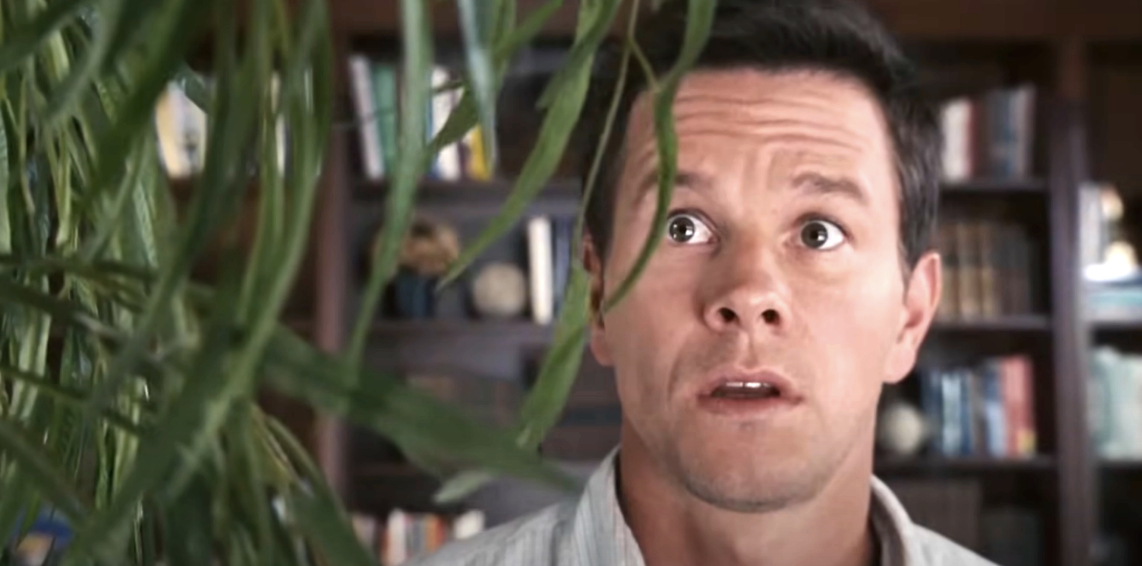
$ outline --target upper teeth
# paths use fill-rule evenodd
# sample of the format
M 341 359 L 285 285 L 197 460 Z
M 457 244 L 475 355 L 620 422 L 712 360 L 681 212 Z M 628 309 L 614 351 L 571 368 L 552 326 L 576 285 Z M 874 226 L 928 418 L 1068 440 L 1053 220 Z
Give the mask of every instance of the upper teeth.
M 775 387 L 771 384 L 762 382 L 750 381 L 729 381 L 724 384 L 724 386 L 734 388 L 742 388 L 759 389 L 762 387 L 771 388 Z

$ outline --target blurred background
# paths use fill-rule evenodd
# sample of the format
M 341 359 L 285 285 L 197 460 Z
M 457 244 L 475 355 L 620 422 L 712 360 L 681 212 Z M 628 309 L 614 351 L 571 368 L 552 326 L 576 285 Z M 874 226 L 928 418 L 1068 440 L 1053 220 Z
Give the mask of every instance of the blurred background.
M 878 432 L 877 474 L 894 488 L 917 521 L 1008 566 L 1142 565 L 1142 276 L 1137 269 L 1142 227 L 1142 0 L 867 0 L 926 67 L 926 84 L 941 102 L 941 122 L 947 145 L 938 244 L 946 258 L 945 299 L 913 377 L 885 393 Z M 412 382 L 492 422 L 511 423 L 547 346 L 570 260 L 570 236 L 577 207 L 576 156 L 570 155 L 515 230 L 491 249 L 459 282 L 438 295 L 432 292 L 435 276 L 497 212 L 532 145 L 542 118 L 534 104 L 546 81 L 567 54 L 579 2 L 567 1 L 541 35 L 513 64 L 500 100 L 498 135 L 501 166 L 496 172 L 481 168 L 483 148 L 475 136 L 442 151 L 420 191 L 418 223 L 402 252 L 401 271 L 386 292 L 383 313 L 373 325 L 366 358 L 375 368 L 399 371 Z M 392 164 L 399 85 L 399 16 L 395 0 L 329 0 L 335 25 L 340 125 L 328 141 L 328 164 L 322 182 L 322 211 L 312 230 L 310 250 L 286 320 L 327 350 L 342 349 L 368 269 Z M 438 485 L 384 440 L 267 395 L 263 402 L 305 439 L 352 510 L 359 533 L 390 566 L 452 538 L 493 526 L 555 501 L 560 495 L 529 484 L 502 479 L 459 505 L 437 506 L 431 497 Z M 563 418 L 541 450 L 585 475 L 616 445 L 620 411 L 609 373 L 587 356 Z M 202 162 L 205 118 L 173 85 L 160 102 L 155 119 L 167 169 L 176 178 L 191 177 Z M 445 84 L 462 67 L 454 4 L 436 2 L 437 84 Z M 426 110 L 437 128 L 457 101 L 444 93 Z M 207 261 L 198 276 L 209 280 L 213 270 Z

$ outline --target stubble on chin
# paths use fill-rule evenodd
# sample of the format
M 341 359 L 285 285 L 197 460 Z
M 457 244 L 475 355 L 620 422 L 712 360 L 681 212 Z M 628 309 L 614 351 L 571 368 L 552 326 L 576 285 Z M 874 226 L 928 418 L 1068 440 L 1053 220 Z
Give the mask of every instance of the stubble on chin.
M 701 466 L 690 463 L 683 457 L 677 459 L 672 475 L 676 476 L 676 483 L 680 484 L 690 495 L 707 504 L 720 509 L 742 513 L 765 513 L 788 508 L 813 499 L 824 487 L 830 474 L 826 470 L 818 468 L 805 469 L 801 471 L 789 470 L 748 470 L 743 473 L 731 473 L 725 468 L 719 471 L 717 463 L 711 463 Z

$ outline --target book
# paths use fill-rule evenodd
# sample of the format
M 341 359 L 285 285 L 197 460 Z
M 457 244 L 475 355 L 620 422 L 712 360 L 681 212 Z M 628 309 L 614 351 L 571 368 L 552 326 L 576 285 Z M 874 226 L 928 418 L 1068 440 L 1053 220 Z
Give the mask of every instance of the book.
M 542 326 L 552 323 L 554 312 L 553 298 L 554 294 L 553 272 L 552 230 L 550 217 L 538 216 L 527 220 L 527 231 L 528 267 L 531 311 L 533 321 Z
M 377 115 L 377 102 L 371 76 L 370 62 L 366 56 L 359 54 L 349 56 L 349 62 L 352 99 L 357 119 L 357 129 L 362 151 L 362 161 L 366 179 L 374 181 L 382 179 L 385 173 Z

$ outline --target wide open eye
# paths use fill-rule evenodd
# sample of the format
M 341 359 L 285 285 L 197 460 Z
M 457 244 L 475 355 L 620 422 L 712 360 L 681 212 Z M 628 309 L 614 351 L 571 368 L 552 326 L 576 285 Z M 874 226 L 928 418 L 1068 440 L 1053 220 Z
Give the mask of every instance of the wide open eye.
M 667 218 L 667 236 L 672 242 L 683 244 L 702 244 L 707 243 L 713 238 L 713 231 L 698 217 L 689 213 L 675 213 Z
M 831 221 L 817 219 L 806 222 L 801 228 L 800 237 L 801 243 L 811 249 L 825 251 L 833 249 L 845 242 L 845 235 L 842 229 Z

